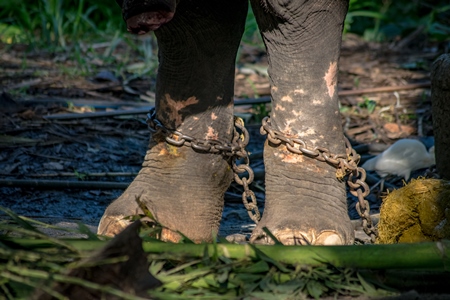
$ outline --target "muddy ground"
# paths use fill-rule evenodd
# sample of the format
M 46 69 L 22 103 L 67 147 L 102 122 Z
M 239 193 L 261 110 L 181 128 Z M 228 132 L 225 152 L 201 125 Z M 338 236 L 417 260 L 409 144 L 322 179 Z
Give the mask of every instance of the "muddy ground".
M 0 51 L 0 205 L 26 216 L 71 227 L 77 222 L 86 223 L 94 232 L 105 207 L 123 192 L 139 170 L 148 142 L 149 132 L 145 123 L 146 112 L 154 103 L 154 72 L 139 76 L 129 72 L 119 77 L 115 71 L 115 66 L 94 59 L 84 62 L 95 71 L 87 74 L 79 74 L 68 71 L 77 68 L 78 62 L 67 57 L 36 51 L 28 52 L 25 46 L 2 44 Z M 446 50 L 445 46 L 424 41 L 417 37 L 407 43 L 379 44 L 366 42 L 355 36 L 347 35 L 342 47 L 339 82 L 342 122 L 346 134 L 365 160 L 371 155 L 363 145 L 376 145 L 380 151 L 398 139 L 408 137 L 421 139 L 429 148 L 433 143 L 430 94 L 430 70 L 432 61 Z M 236 113 L 245 119 L 252 136 L 249 150 L 252 154 L 252 166 L 259 175 L 252 188 L 256 193 L 261 211 L 264 205 L 263 163 L 261 154 L 264 138 L 259 133 L 259 125 L 262 117 L 270 111 L 270 105 L 265 103 L 270 91 L 266 70 L 266 57 L 260 47 L 243 45 L 236 71 L 236 99 L 256 98 L 257 104 L 236 105 Z M 248 235 L 254 226 L 241 203 L 241 188 L 233 183 L 226 195 L 226 203 L 220 235 L 241 234 Z M 368 198 L 374 215 L 378 212 L 383 194 L 376 187 Z M 355 199 L 349 195 L 349 214 L 352 219 L 359 218 L 354 208 Z M 387 180 L 387 187 L 394 188 L 402 185 L 401 177 Z M 116 48 L 112 55 L 117 63 L 125 46 Z M 379 179 L 376 174 L 370 174 L 369 184 L 373 185 Z M 426 169 L 414 173 L 413 177 L 425 174 Z

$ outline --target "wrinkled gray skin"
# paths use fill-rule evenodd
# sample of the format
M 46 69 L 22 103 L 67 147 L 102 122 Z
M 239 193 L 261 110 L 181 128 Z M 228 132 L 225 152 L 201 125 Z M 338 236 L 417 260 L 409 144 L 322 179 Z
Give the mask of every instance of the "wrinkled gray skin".
M 211 1 L 207 0 L 152 0 L 119 0 L 129 31 L 140 34 L 154 30 L 158 41 L 160 62 L 157 81 L 156 106 L 157 118 L 166 126 L 195 137 L 231 142 L 233 123 L 233 94 L 235 58 L 244 27 L 248 1 L 236 0 Z M 302 1 L 252 0 L 251 3 L 268 52 L 272 102 L 271 122 L 274 129 L 282 131 L 286 135 L 303 139 L 309 147 L 318 146 L 329 148 L 333 153 L 345 153 L 337 99 L 337 82 L 338 62 L 343 24 L 348 5 L 347 1 Z M 122 218 L 139 212 L 135 199 L 138 195 L 159 222 L 168 228 L 163 231 L 163 240 L 177 241 L 181 232 L 196 242 L 211 241 L 211 232 L 217 232 L 223 206 L 223 195 L 232 180 L 231 162 L 219 155 L 196 152 L 188 147 L 176 147 L 168 145 L 161 136 L 153 135 L 151 139 L 142 170 L 123 195 L 108 207 L 99 225 L 99 234 L 115 235 L 129 223 Z M 283 146 L 265 142 L 264 159 L 266 170 L 266 202 L 263 217 L 251 237 L 251 243 L 273 243 L 261 229 L 266 226 L 283 244 L 349 244 L 353 242 L 353 232 L 347 213 L 344 183 L 336 178 L 336 170 L 331 166 L 305 156 L 292 154 Z

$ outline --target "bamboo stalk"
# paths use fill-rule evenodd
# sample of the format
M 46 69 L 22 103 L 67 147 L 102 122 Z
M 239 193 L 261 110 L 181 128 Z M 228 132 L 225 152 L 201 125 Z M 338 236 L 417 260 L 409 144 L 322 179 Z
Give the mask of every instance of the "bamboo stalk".
M 407 244 L 379 245 L 343 246 L 282 246 L 252 245 L 218 244 L 217 249 L 220 255 L 238 259 L 249 257 L 250 258 L 257 256 L 256 252 L 259 250 L 266 255 L 283 263 L 316 266 L 330 264 L 336 267 L 344 267 L 370 269 L 432 269 L 445 270 L 450 262 L 450 241 L 444 241 L 433 243 Z M 214 252 L 214 245 L 177 244 L 157 243 L 144 243 L 143 247 L 146 252 L 155 253 L 171 253 L 184 254 L 201 258 L 204 254 L 204 247 L 208 247 L 209 254 Z
M 160 242 L 143 242 L 144 252 L 160 254 L 158 253 L 175 254 L 180 257 L 185 256 L 200 258 L 204 257 L 206 246 L 209 254 L 213 255 L 217 248 L 217 254 L 234 259 L 257 258 L 259 251 L 269 257 L 281 263 L 310 266 L 314 267 L 330 264 L 336 267 L 379 270 L 384 269 L 405 269 L 445 271 L 450 262 L 450 241 L 445 240 L 438 242 L 411 244 L 371 245 L 345 246 L 295 246 L 222 244 L 176 244 Z M 87 242 L 82 240 L 65 239 L 64 242 L 71 245 L 81 251 L 85 251 L 97 249 L 106 243 L 102 241 L 91 241 Z M 23 246 L 32 247 L 49 247 L 53 245 L 48 242 L 29 239 L 19 239 L 15 238 L 14 242 Z

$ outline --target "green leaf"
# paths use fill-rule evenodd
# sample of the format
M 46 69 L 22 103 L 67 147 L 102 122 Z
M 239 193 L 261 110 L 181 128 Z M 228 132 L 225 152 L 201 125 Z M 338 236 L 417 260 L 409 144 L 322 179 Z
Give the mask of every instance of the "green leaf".
M 264 253 L 253 245 L 251 244 L 248 245 L 255 251 L 255 253 L 258 258 L 270 264 L 275 266 L 282 272 L 288 272 L 291 271 L 287 268 L 281 263 L 271 258 Z
M 203 256 L 202 261 L 204 265 L 208 266 L 212 264 L 208 249 L 209 249 L 207 245 L 206 244 L 203 250 Z
M 152 275 L 156 276 L 163 268 L 165 264 L 165 261 L 152 261 L 152 262 L 149 268 L 149 271 Z
M 263 260 L 260 260 L 255 263 L 249 264 L 251 265 L 244 268 L 234 270 L 236 271 L 234 272 L 241 273 L 254 273 L 252 274 L 259 273 L 264 273 L 268 272 L 270 268 L 267 262 Z
M 377 295 L 377 291 L 375 287 L 369 283 L 358 273 L 357 272 L 357 276 L 367 295 L 371 295 L 375 296 Z
M 230 270 L 226 269 L 224 270 L 220 273 L 218 275 L 216 278 L 217 282 L 221 283 L 225 283 L 228 279 L 229 275 L 229 271 Z
M 275 245 L 283 245 L 269 230 L 267 227 L 263 227 L 262 230 L 274 241 Z
M 159 224 L 156 220 L 153 215 L 147 207 L 144 202 L 140 199 L 142 195 L 139 195 L 135 197 L 135 200 L 139 207 L 144 213 L 146 217 L 147 217 L 156 223 Z
M 267 300 L 281 300 L 279 295 L 276 295 L 265 292 L 254 292 L 249 295 L 250 297 L 244 299 L 250 299 Z
M 306 287 L 308 294 L 316 299 L 319 299 L 326 289 L 326 287 L 317 281 L 313 280 L 311 280 L 307 282 Z
M 16 214 L 11 210 L 7 208 L 0 206 L 0 211 L 2 211 L 12 218 L 16 223 L 24 229 L 40 233 L 40 231 L 29 223 L 24 220 Z
M 261 275 L 251 274 L 243 273 L 239 273 L 241 274 L 233 274 L 230 279 L 234 284 L 246 284 L 250 283 L 255 282 L 262 279 L 265 276 Z
M 86 225 L 80 222 L 77 222 L 78 228 L 79 233 L 84 234 L 86 234 L 88 238 L 86 239 L 90 240 L 94 240 L 96 241 L 100 240 L 98 236 L 91 231 Z

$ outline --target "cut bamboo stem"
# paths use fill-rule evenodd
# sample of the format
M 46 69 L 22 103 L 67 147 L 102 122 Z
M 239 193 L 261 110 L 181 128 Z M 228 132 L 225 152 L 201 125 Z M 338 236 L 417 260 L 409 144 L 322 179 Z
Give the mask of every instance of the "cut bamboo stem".
M 450 241 L 444 240 L 436 242 L 409 244 L 329 246 L 292 246 L 236 244 L 175 244 L 156 241 L 152 242 L 143 242 L 143 250 L 148 253 L 161 253 L 172 254 L 179 257 L 204 258 L 206 246 L 209 255 L 222 255 L 234 259 L 256 258 L 262 254 L 278 262 L 294 265 L 317 266 L 332 265 L 336 267 L 379 270 L 384 269 L 437 271 L 447 271 L 450 264 Z M 105 241 L 87 241 L 71 239 L 65 239 L 64 242 L 82 251 L 95 250 L 104 245 Z M 14 242 L 20 245 L 28 247 L 53 247 L 51 243 L 43 240 L 23 239 L 14 238 Z
M 450 262 L 450 241 L 442 241 L 433 243 L 407 244 L 377 245 L 345 246 L 283 246 L 251 245 L 217 244 L 218 254 L 237 259 L 257 257 L 256 249 L 277 261 L 287 264 L 317 266 L 330 264 L 336 267 L 343 267 L 367 269 L 423 269 L 446 270 Z M 143 247 L 146 252 L 153 253 L 175 253 L 180 256 L 184 254 L 201 258 L 205 254 L 204 249 L 208 246 L 208 253 L 213 254 L 215 245 L 176 244 L 158 243 L 144 243 Z

